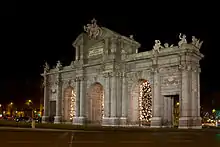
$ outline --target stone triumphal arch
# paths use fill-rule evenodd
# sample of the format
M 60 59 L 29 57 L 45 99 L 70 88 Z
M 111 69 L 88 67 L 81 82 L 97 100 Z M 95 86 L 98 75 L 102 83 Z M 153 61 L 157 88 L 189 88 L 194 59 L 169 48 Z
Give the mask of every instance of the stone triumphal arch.
M 81 125 L 87 123 L 98 125 L 115 126 L 134 126 L 171 127 L 175 125 L 181 128 L 201 128 L 200 107 L 200 66 L 199 62 L 203 56 L 200 52 L 202 42 L 193 36 L 192 41 L 187 42 L 185 35 L 179 34 L 180 40 L 176 46 L 165 43 L 163 46 L 160 41 L 156 40 L 152 50 L 144 52 L 137 52 L 140 45 L 132 36 L 128 37 L 123 36 L 115 32 L 103 27 L 99 27 L 93 18 L 91 24 L 84 25 L 84 32 L 79 35 L 73 44 L 75 48 L 75 60 L 68 66 L 64 66 L 58 61 L 56 67 L 51 70 L 46 62 L 43 75 L 44 79 L 44 111 L 43 122 L 47 122 L 49 118 L 54 117 L 54 123 L 68 123 Z

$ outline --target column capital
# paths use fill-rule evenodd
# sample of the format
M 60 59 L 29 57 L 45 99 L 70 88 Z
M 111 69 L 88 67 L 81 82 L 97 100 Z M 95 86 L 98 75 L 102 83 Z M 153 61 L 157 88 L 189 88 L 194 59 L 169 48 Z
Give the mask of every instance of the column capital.
M 159 67 L 157 65 L 153 65 L 151 69 L 151 72 L 154 73 L 159 73 Z
M 182 71 L 188 71 L 193 70 L 193 67 L 191 65 L 187 64 L 180 64 L 179 66 L 179 70 Z
M 77 77 L 73 80 L 76 82 L 80 81 L 79 77 Z

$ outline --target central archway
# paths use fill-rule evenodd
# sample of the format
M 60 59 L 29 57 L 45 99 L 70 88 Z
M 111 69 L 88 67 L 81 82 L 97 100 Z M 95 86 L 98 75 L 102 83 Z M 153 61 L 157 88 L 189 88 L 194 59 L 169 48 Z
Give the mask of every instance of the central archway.
M 101 125 L 103 117 L 104 117 L 104 91 L 103 86 L 99 83 L 95 83 L 91 85 L 89 89 L 88 96 L 88 120 L 91 124 L 100 125 Z
M 152 117 L 152 89 L 150 84 L 149 81 L 145 80 L 139 80 L 133 87 L 131 94 L 131 103 L 130 109 L 131 107 L 131 113 L 130 120 L 133 125 L 150 125 L 150 121 Z

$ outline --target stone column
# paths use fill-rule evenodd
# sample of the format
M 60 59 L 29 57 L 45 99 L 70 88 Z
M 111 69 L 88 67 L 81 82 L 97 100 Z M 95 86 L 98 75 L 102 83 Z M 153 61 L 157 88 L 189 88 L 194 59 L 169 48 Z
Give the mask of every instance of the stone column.
M 198 109 L 197 113 L 199 113 L 196 115 L 200 117 L 200 112 L 201 107 L 200 102 L 200 76 L 201 70 L 202 69 L 198 68 L 197 79 L 198 77 L 197 83 L 198 81 L 197 86 L 198 92 L 197 90 L 198 94 L 197 92 L 198 98 L 197 96 L 198 100 L 197 98 L 198 102 Z M 200 119 L 201 119 L 202 118 L 200 118 Z
M 57 93 L 56 98 L 56 116 L 54 118 L 54 123 L 60 123 L 61 121 L 62 115 L 61 117 L 62 108 L 61 110 L 62 102 L 62 83 L 60 79 L 60 73 L 58 73 L 57 77 L 56 81 L 57 80 L 55 84 L 56 84 Z
M 42 117 L 42 123 L 44 123 L 48 122 L 49 116 L 49 106 L 48 108 L 49 104 L 48 89 L 48 82 L 46 73 L 44 73 L 44 84 L 43 82 L 44 90 L 44 113 Z
M 75 81 L 76 87 L 76 104 L 75 108 L 76 106 L 75 112 L 76 110 L 75 115 L 74 119 L 73 117 L 73 122 L 74 124 L 78 124 L 78 118 L 80 114 L 80 81 L 79 77 L 76 77 Z
M 84 52 L 83 45 L 80 45 L 79 51 L 80 49 L 79 57 L 80 55 L 80 60 L 83 60 L 84 56 Z
M 196 80 L 198 80 L 197 76 L 198 74 L 196 69 L 195 68 L 192 72 L 192 81 L 191 79 L 192 83 L 192 96 L 191 98 L 192 102 L 192 106 L 191 104 L 192 110 L 191 108 L 192 112 L 192 117 L 197 117 L 198 111 L 197 113 L 198 107 L 198 91 L 197 93 L 198 89 L 197 90 L 198 85 L 197 87 L 198 81 Z
M 190 115 L 191 115 L 189 112 L 191 103 L 189 99 L 190 99 L 191 93 L 190 89 L 191 87 L 190 82 L 189 69 L 192 68 L 186 65 L 182 65 L 181 67 L 182 73 L 182 91 L 180 103 L 181 108 L 180 110 L 179 127 L 180 128 L 189 128 L 190 119 Z
M 192 120 L 193 118 L 193 124 L 192 128 L 195 129 L 201 129 L 202 127 L 202 118 L 200 116 L 200 74 L 201 70 L 200 68 L 196 68 L 198 69 L 194 70 L 193 74 L 193 78 L 194 78 L 196 83 L 194 85 L 194 89 L 195 89 L 193 93 L 194 93 L 194 96 L 192 97 L 193 101 L 193 105 L 194 104 L 192 108 L 193 109 L 193 113 L 192 118 L 193 116 Z
M 153 91 L 153 117 L 151 119 L 151 127 L 156 128 L 158 128 L 162 126 L 161 109 L 161 93 L 160 76 L 159 70 L 156 66 L 153 70 L 153 74 L 154 72 L 153 78 L 154 76 Z
M 85 104 L 85 94 L 86 90 L 85 79 L 86 78 L 82 77 L 80 79 L 80 99 L 79 104 L 80 106 L 79 111 L 80 109 L 79 116 L 79 122 L 80 124 L 84 124 L 85 120 L 85 107 L 86 109 Z
M 79 46 L 76 46 L 76 48 L 75 46 L 76 52 L 75 51 L 76 55 L 75 58 L 76 56 L 75 60 L 79 60 Z
M 116 125 L 117 116 L 116 115 L 117 105 L 116 100 L 117 102 L 117 88 L 116 90 L 117 86 L 117 82 L 116 75 L 117 74 L 113 73 L 111 79 L 111 125 Z
M 110 101 L 111 97 L 110 99 L 110 91 L 111 93 L 110 88 L 110 78 L 109 73 L 105 73 L 104 76 L 105 80 L 105 84 L 104 88 L 105 86 L 104 91 L 105 89 L 104 94 L 104 117 L 102 121 L 102 125 L 109 125 L 110 122 L 109 121 L 111 113 L 110 110 L 111 106 L 109 105 L 111 104 Z
M 127 115 L 128 108 L 127 105 L 128 107 L 128 101 L 127 103 L 128 97 L 128 85 L 126 77 L 126 75 L 127 74 L 123 73 L 122 86 L 122 108 L 121 106 L 122 110 L 120 121 L 121 126 L 122 125 L 126 125 L 127 123 L 127 117 L 128 113 Z
M 116 95 L 117 97 L 116 88 L 116 77 L 114 74 L 111 78 L 111 117 L 116 117 Z
M 108 74 L 105 76 L 105 91 L 104 95 L 105 93 L 104 100 L 104 117 L 110 117 L 110 97 L 109 99 L 110 95 L 110 89 L 109 91 L 110 85 L 110 78 Z

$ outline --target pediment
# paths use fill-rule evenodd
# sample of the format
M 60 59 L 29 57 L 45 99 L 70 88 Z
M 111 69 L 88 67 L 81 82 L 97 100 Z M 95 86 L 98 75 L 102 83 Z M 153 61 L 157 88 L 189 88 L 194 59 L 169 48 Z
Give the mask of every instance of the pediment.
M 84 32 L 79 35 L 73 43 L 72 45 L 75 47 L 75 46 L 82 45 L 87 45 L 84 43 L 87 43 L 92 44 L 96 42 L 100 42 L 100 41 L 105 39 L 106 38 L 116 37 L 120 37 L 121 35 L 104 27 L 102 27 L 100 28 L 101 32 L 97 38 L 90 38 L 88 35 L 88 33 Z

